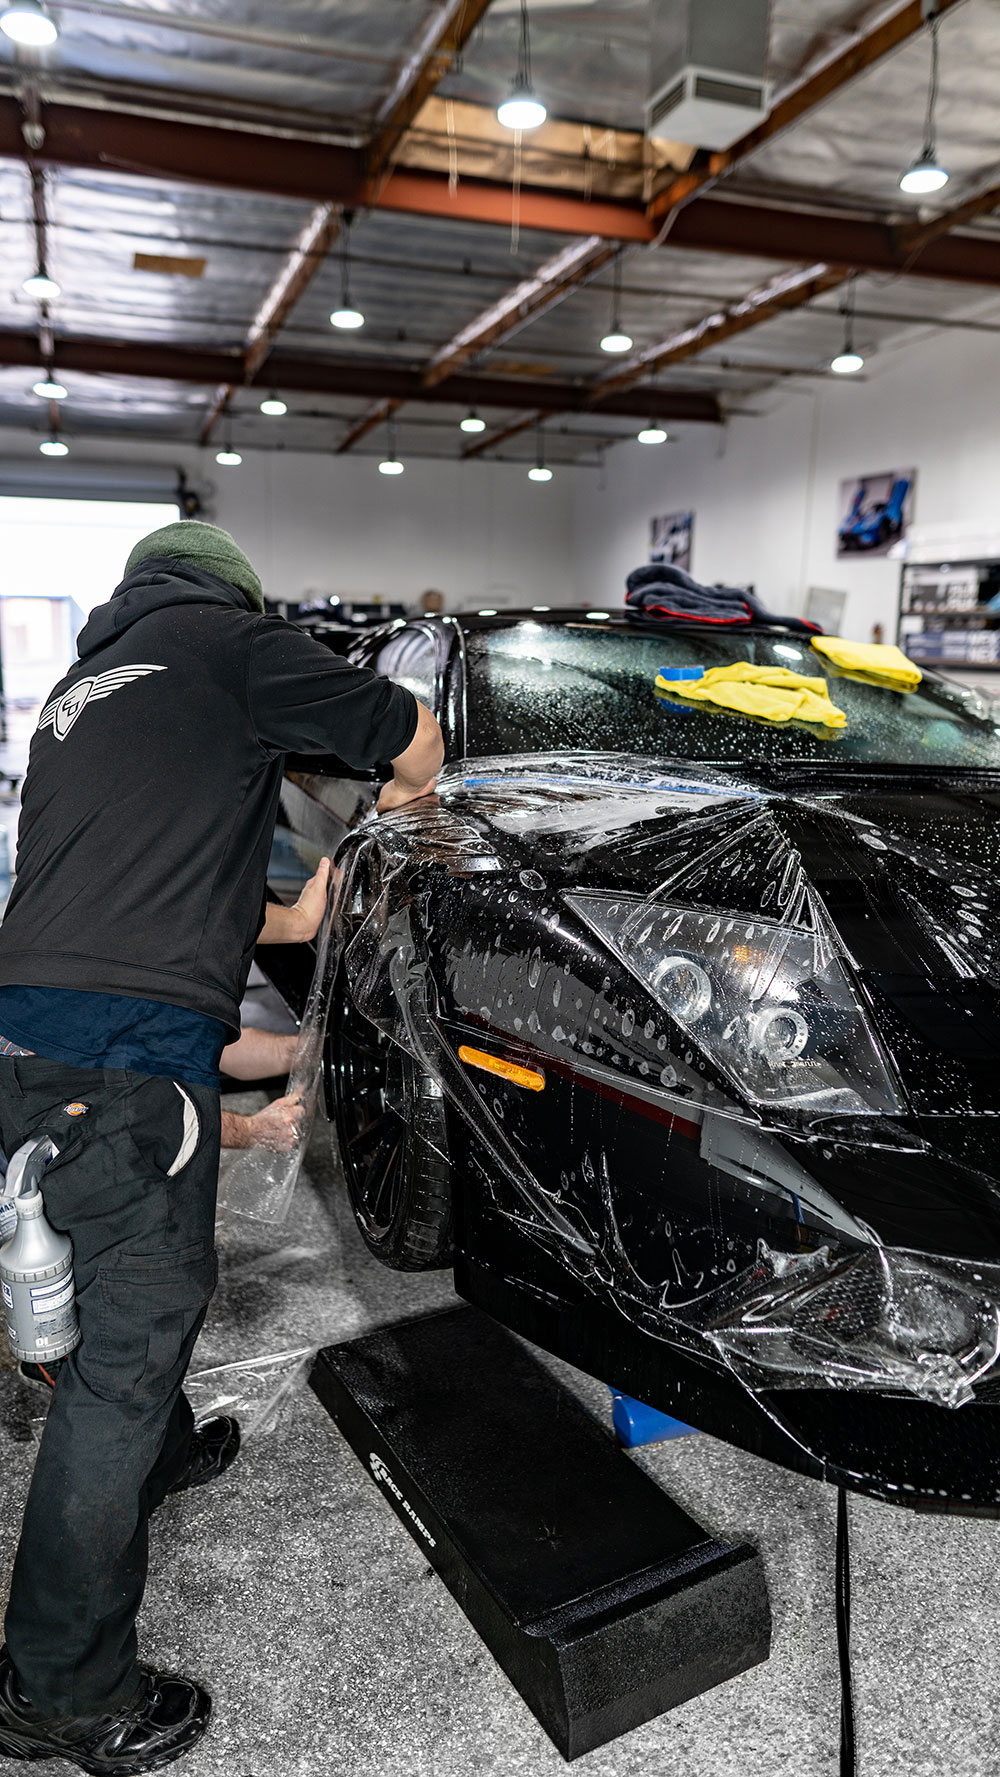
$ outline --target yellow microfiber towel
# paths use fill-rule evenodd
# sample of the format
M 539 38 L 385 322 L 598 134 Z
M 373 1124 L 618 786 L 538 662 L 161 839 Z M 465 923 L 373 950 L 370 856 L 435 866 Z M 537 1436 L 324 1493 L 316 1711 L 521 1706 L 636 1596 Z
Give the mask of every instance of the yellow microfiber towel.
M 812 638 L 812 647 L 836 667 L 846 671 L 865 675 L 866 681 L 901 691 L 914 690 L 920 683 L 923 675 L 920 668 L 908 659 L 896 645 L 858 643 L 835 637 L 819 636 Z
M 709 703 L 716 707 L 778 723 L 796 720 L 839 729 L 846 725 L 846 715 L 831 702 L 825 677 L 807 677 L 784 668 L 760 666 L 742 661 L 710 669 L 698 680 L 671 681 L 657 674 L 657 689 L 671 696 L 689 701 Z

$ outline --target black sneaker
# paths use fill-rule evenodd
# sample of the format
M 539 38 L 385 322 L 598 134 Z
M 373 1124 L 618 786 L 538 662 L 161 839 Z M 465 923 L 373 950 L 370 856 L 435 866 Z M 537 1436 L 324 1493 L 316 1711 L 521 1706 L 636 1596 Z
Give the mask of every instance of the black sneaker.
M 11 1758 L 34 1761 L 61 1758 L 98 1777 L 129 1777 L 164 1766 L 188 1752 L 205 1733 L 211 1714 L 211 1699 L 199 1685 L 183 1677 L 158 1673 L 142 1666 L 143 1683 L 139 1698 L 128 1710 L 100 1717 L 51 1719 L 40 1716 L 21 1695 L 6 1647 L 0 1649 L 0 1752 Z
M 28 1361 L 20 1361 L 17 1366 L 18 1375 L 27 1385 L 50 1397 L 66 1359 L 59 1358 L 44 1364 L 40 1364 Z
M 220 1416 L 206 1421 L 193 1430 L 188 1461 L 184 1469 L 169 1491 L 175 1493 L 208 1483 L 227 1471 L 238 1455 L 241 1439 L 239 1423 L 234 1417 Z

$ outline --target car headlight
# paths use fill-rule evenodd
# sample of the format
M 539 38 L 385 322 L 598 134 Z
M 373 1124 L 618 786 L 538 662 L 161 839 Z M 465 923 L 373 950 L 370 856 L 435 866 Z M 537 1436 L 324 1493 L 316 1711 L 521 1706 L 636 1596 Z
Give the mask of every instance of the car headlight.
M 565 896 L 569 905 L 653 995 L 691 1041 L 754 1103 L 818 1114 L 893 1114 L 902 1108 L 886 1061 L 842 962 L 826 934 L 765 921 L 651 903 L 638 898 L 580 891 Z

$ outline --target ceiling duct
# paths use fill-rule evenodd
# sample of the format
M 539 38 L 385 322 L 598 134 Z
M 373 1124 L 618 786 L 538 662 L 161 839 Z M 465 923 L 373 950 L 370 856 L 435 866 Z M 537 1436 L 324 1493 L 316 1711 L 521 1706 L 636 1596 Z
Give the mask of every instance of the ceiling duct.
M 651 95 L 647 111 L 647 133 L 651 138 L 680 141 L 713 151 L 727 148 L 763 120 L 770 108 L 770 88 L 766 77 L 770 0 L 652 0 Z

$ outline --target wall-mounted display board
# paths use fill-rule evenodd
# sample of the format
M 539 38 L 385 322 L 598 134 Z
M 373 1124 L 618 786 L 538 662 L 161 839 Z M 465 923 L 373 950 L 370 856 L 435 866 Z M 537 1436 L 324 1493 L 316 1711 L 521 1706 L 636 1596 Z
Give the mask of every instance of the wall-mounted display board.
M 902 569 L 897 637 L 900 646 L 915 663 L 943 667 L 1000 667 L 1000 558 L 986 558 L 954 562 L 908 562 Z

